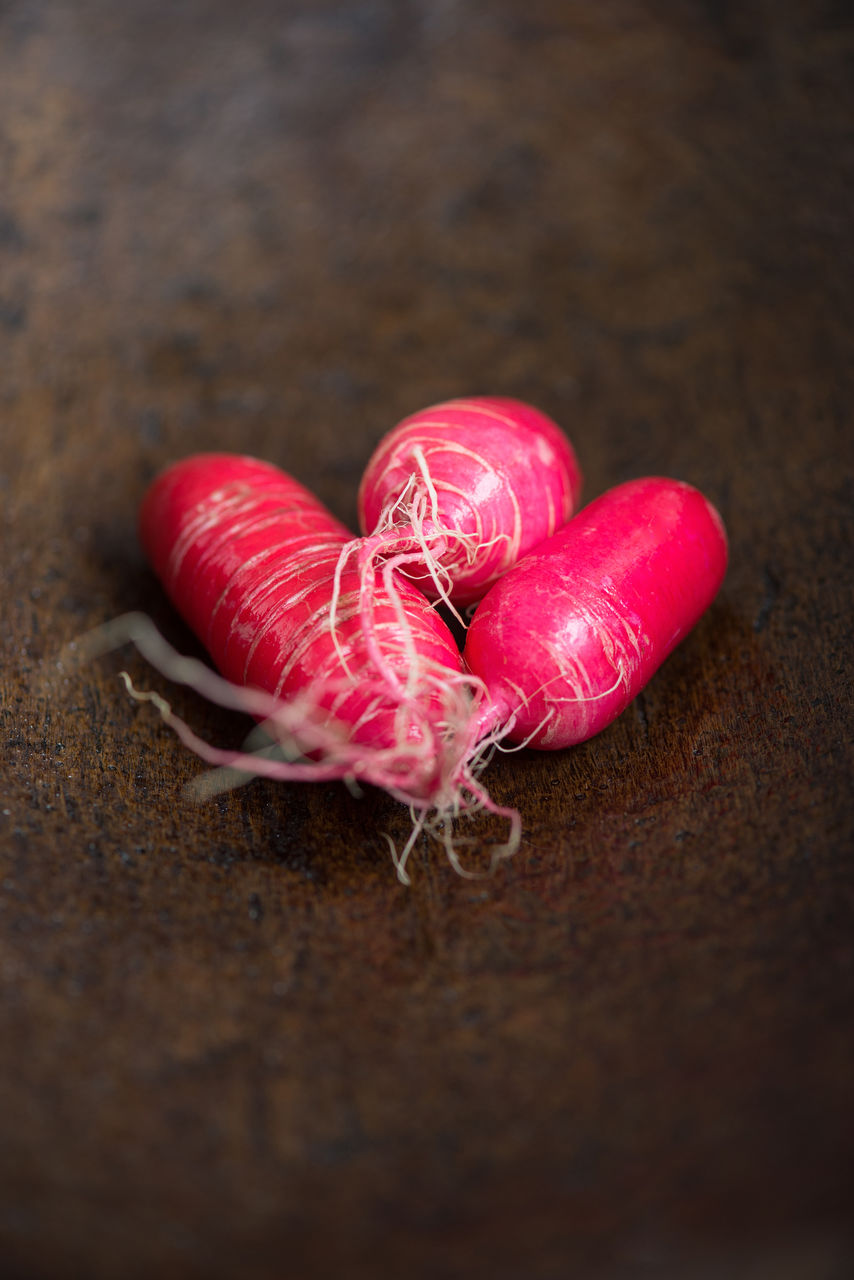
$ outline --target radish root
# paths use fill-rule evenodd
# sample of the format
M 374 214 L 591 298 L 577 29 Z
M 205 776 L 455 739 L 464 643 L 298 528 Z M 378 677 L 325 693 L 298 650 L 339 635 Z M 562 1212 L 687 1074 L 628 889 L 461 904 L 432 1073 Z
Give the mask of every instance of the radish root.
M 198 735 L 159 692 L 137 688 L 126 670 L 119 674 L 129 695 L 136 703 L 149 703 L 187 748 L 213 768 L 184 787 L 187 797 L 200 802 L 256 778 L 299 782 L 339 779 L 356 788 L 361 781 L 380 786 L 410 809 L 414 826 L 399 854 L 391 837 L 386 835 L 399 881 L 410 884 L 406 865 L 421 833 L 441 843 L 453 868 L 468 879 L 490 873 L 519 847 L 521 818 L 514 809 L 496 804 L 478 780 L 501 730 L 478 742 L 479 708 L 486 698 L 486 689 L 478 679 L 413 657 L 405 682 L 381 660 L 381 687 L 374 704 L 387 706 L 387 689 L 395 689 L 399 737 L 392 747 L 371 748 L 351 740 L 311 691 L 286 701 L 250 687 L 235 685 L 195 658 L 182 656 L 169 645 L 146 614 L 129 613 L 87 634 L 72 647 L 78 664 L 130 643 L 167 679 L 187 687 L 219 706 L 253 715 L 260 722 L 239 750 L 220 749 Z M 467 843 L 454 829 L 458 820 L 484 811 L 509 823 L 508 839 L 492 849 L 488 872 L 471 871 L 461 864 L 458 849 Z M 425 685 L 436 706 L 430 718 L 424 712 Z M 353 693 L 352 681 L 338 681 L 340 697 Z M 390 576 L 396 567 L 389 561 L 382 570 Z M 421 734 L 413 741 L 413 727 Z

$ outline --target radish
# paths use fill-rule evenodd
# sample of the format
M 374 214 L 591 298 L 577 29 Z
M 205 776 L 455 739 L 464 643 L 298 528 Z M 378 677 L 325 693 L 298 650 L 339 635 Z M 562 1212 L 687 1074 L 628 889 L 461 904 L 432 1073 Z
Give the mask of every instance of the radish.
M 273 466 L 244 456 L 214 454 L 193 456 L 166 469 L 146 492 L 140 514 L 140 541 L 177 609 L 208 649 L 223 679 L 198 662 L 175 655 L 146 620 L 134 615 L 110 626 L 97 644 L 102 649 L 131 638 L 162 672 L 225 705 L 247 711 L 262 721 L 276 748 L 255 752 L 225 752 L 200 740 L 157 694 L 134 695 L 154 701 L 184 742 L 210 763 L 254 775 L 290 780 L 342 778 L 376 784 L 413 808 L 413 833 L 397 863 L 402 880 L 406 856 L 423 828 L 441 836 L 454 864 L 458 864 L 447 818 L 480 807 L 511 820 L 511 840 L 496 851 L 496 858 L 511 852 L 518 839 L 518 814 L 495 805 L 478 784 L 477 718 L 471 715 L 482 694 L 464 670 L 452 633 L 416 587 L 398 575 L 393 557 L 370 579 L 352 569 L 338 574 L 337 614 L 332 625 L 332 592 L 340 551 L 351 535 L 303 486 Z
M 502 725 L 509 739 L 544 749 L 559 749 L 584 741 L 608 726 L 644 686 L 662 662 L 698 620 L 719 590 L 727 564 L 727 542 L 723 524 L 715 508 L 695 488 L 672 479 L 646 478 L 619 485 L 595 500 L 560 531 L 527 555 L 494 586 L 479 605 L 468 632 L 464 656 L 470 671 L 481 680 L 489 695 L 482 708 L 482 731 L 492 733 Z
M 363 573 L 385 556 L 396 555 L 401 571 L 416 581 L 426 596 L 462 606 L 478 600 L 522 555 L 555 532 L 573 513 L 580 493 L 581 475 L 575 454 L 565 435 L 550 418 L 527 404 L 508 398 L 483 397 L 454 400 L 427 408 L 403 420 L 385 436 L 367 464 L 358 495 L 359 521 L 365 536 L 342 554 L 345 561 L 355 551 Z

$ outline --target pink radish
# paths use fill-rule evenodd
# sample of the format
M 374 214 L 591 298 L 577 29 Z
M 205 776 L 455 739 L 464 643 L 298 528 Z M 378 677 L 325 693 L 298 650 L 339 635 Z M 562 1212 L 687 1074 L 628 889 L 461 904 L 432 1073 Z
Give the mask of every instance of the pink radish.
M 510 739 L 544 749 L 559 749 L 584 741 L 608 726 L 636 695 L 710 604 L 722 583 L 727 561 L 726 535 L 718 512 L 696 489 L 675 480 L 648 477 L 617 486 L 593 502 L 561 530 L 526 556 L 491 589 L 476 611 L 467 636 L 465 658 L 471 672 L 483 682 L 489 696 L 482 709 L 484 733 L 503 724 Z
M 449 630 L 421 594 L 387 563 L 366 589 L 363 577 L 349 570 L 342 576 L 334 633 L 330 621 L 333 575 L 348 532 L 308 491 L 280 470 L 250 458 L 214 454 L 192 457 L 162 472 L 146 494 L 139 517 L 142 542 L 152 564 L 179 611 L 206 646 L 229 685 L 223 698 L 223 682 L 188 680 L 217 698 L 266 719 L 271 735 L 285 742 L 291 754 L 313 755 L 315 760 L 257 758 L 207 747 L 169 716 L 184 738 L 209 761 L 284 779 L 343 777 L 375 783 L 418 810 L 461 811 L 475 802 L 500 812 L 480 790 L 471 771 L 471 684 Z
M 400 557 L 400 567 L 430 599 L 445 598 L 460 606 L 476 601 L 522 555 L 555 532 L 571 516 L 580 494 L 581 476 L 574 450 L 553 420 L 527 404 L 507 398 L 483 397 L 454 400 L 430 407 L 403 420 L 385 436 L 371 458 L 363 476 L 358 499 L 360 524 L 367 537 L 357 544 L 360 565 L 369 566 L 388 554 Z

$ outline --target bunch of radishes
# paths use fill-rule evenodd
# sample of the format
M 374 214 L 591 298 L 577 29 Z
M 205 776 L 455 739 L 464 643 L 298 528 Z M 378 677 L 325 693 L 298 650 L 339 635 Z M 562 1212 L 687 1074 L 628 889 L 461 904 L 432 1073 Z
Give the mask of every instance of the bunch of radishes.
M 452 820 L 463 812 L 484 807 L 511 820 L 510 836 L 493 857 L 510 854 L 519 840 L 519 817 L 491 801 L 478 776 L 491 747 L 502 741 L 555 750 L 583 741 L 606 727 L 628 704 L 715 597 L 726 569 L 727 548 L 722 519 L 700 492 L 679 481 L 650 477 L 614 487 L 574 517 L 581 477 L 570 442 L 549 418 L 517 400 L 484 398 L 442 403 L 404 420 L 385 437 L 369 462 L 358 495 L 363 537 L 356 539 L 299 483 L 269 464 L 238 455 L 197 455 L 167 468 L 149 488 L 139 523 L 144 548 L 173 602 L 213 657 L 222 679 L 186 659 L 178 660 L 144 628 L 129 629 L 142 649 L 172 676 L 260 719 L 267 736 L 259 750 L 221 751 L 199 740 L 156 699 L 185 741 L 212 764 L 290 780 L 341 778 L 379 785 L 412 808 L 413 834 L 394 860 L 402 880 L 409 851 L 424 828 L 441 836 L 458 870 Z M 462 655 L 437 606 L 455 611 L 477 601 Z

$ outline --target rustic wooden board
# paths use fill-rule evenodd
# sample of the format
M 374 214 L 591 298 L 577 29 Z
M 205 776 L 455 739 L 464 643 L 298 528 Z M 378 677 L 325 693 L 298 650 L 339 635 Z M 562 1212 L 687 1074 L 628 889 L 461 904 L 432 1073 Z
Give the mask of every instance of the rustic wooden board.
M 533 0 L 289 1 L 8 1 L 0 7 L 0 716 L 0 1270 L 24 1277 L 630 1277 L 832 1279 L 850 1274 L 854 1129 L 851 594 L 852 426 L 852 33 L 843 4 Z M 560 755 L 520 754 L 490 766 L 492 794 L 525 814 L 519 856 L 488 882 L 460 881 L 433 848 L 416 851 L 411 889 L 397 885 L 381 833 L 406 834 L 407 814 L 379 792 L 355 800 L 340 786 L 252 786 L 198 808 L 180 790 L 200 769 L 149 710 L 131 705 L 116 676 L 124 665 L 141 685 L 159 682 L 130 651 L 78 672 L 57 665 L 61 646 L 94 624 L 139 607 L 183 650 L 199 652 L 141 559 L 134 512 L 148 479 L 167 461 L 202 447 L 250 451 L 286 466 L 352 524 L 359 471 L 380 434 L 406 412 L 453 394 L 517 394 L 551 412 L 575 439 L 590 495 L 638 473 L 663 472 L 695 482 L 720 505 L 731 533 L 732 567 L 718 603 L 631 709 L 599 739 Z M 239 744 L 245 723 L 172 689 L 175 705 L 216 742 Z

